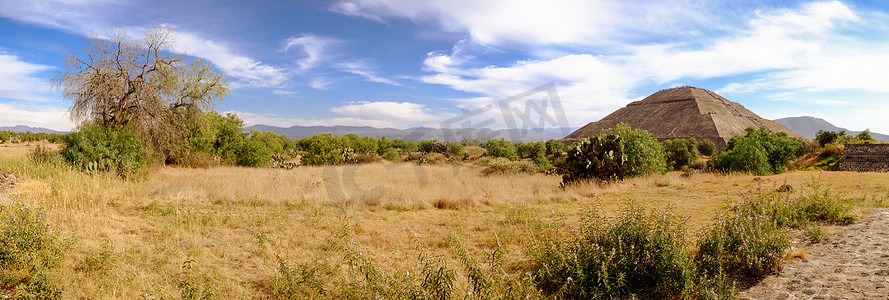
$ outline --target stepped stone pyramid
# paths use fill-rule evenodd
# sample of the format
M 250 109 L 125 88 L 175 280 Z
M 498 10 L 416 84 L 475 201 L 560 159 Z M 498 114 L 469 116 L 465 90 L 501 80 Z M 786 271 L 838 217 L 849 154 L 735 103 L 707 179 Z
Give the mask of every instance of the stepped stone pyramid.
M 746 133 L 745 128 L 752 126 L 757 128 L 764 127 L 776 132 L 784 132 L 793 137 L 804 138 L 781 124 L 758 116 L 738 103 L 730 101 L 709 90 L 688 86 L 662 90 L 638 101 L 633 102 L 596 122 L 592 122 L 563 138 L 563 142 L 568 145 L 580 139 L 593 136 L 603 129 L 610 128 L 621 122 L 625 123 L 634 128 L 646 130 L 659 141 L 680 138 L 694 138 L 699 141 L 706 139 L 713 141 L 718 151 L 722 151 L 732 136 Z

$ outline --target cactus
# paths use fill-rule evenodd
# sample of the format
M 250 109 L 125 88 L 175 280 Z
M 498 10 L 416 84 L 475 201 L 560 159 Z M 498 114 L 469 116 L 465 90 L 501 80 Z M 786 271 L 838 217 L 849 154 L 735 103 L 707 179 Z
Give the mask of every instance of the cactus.
M 623 165 L 627 160 L 624 154 L 624 144 L 620 135 L 606 134 L 608 135 L 598 135 L 591 138 L 583 139 L 579 141 L 569 148 L 566 160 L 566 167 L 569 174 L 563 175 L 563 184 L 572 183 L 585 180 L 596 179 L 604 181 L 623 179 L 627 172 Z

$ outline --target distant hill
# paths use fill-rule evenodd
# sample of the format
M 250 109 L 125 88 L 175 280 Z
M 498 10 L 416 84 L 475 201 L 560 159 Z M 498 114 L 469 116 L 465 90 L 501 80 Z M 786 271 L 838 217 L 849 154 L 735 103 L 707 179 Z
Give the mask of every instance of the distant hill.
M 339 135 L 354 133 L 361 136 L 371 136 L 379 138 L 385 136 L 391 139 L 401 139 L 414 141 L 435 139 L 458 142 L 465 138 L 470 139 L 477 137 L 481 140 L 492 138 L 505 138 L 512 141 L 541 141 L 551 139 L 560 139 L 577 128 L 518 129 L 508 129 L 494 130 L 485 128 L 481 129 L 454 129 L 419 127 L 406 129 L 382 128 L 363 126 L 295 126 L 287 128 L 265 125 L 256 125 L 246 128 L 260 131 L 269 131 L 297 139 L 311 136 L 315 134 L 328 133 Z
M 789 128 L 803 136 L 810 139 L 814 139 L 816 133 L 819 129 L 827 131 L 837 131 L 846 130 L 847 135 L 857 135 L 861 131 L 851 131 L 836 126 L 822 119 L 809 116 L 804 116 L 800 117 L 792 117 L 777 119 L 775 121 Z M 889 141 L 889 135 L 871 132 L 871 135 L 877 140 Z
M 17 126 L 7 127 L 0 127 L 0 131 L 24 132 L 28 132 L 28 131 L 32 132 L 55 133 L 65 133 L 67 132 L 58 131 L 50 129 L 39 127 L 33 127 L 22 125 L 15 125 Z

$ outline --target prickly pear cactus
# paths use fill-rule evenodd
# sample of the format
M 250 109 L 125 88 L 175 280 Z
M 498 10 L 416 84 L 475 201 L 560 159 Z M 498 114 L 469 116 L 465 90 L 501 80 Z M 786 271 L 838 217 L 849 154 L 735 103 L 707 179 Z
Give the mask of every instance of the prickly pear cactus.
M 598 135 L 591 138 L 580 140 L 568 149 L 566 161 L 566 168 L 569 174 L 563 175 L 563 184 L 576 183 L 574 182 L 596 179 L 603 181 L 619 180 L 625 177 L 627 170 L 623 167 L 626 160 L 623 141 L 619 135 L 608 134 L 603 136 Z

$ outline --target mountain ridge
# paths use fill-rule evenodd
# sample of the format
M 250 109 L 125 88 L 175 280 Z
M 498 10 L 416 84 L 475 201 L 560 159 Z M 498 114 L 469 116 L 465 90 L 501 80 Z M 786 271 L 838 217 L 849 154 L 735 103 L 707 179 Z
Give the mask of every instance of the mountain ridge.
M 46 128 L 40 127 L 33 127 L 25 125 L 17 125 L 13 126 L 0 126 L 0 131 L 24 132 L 31 131 L 29 132 L 58 133 L 66 133 L 68 132 L 54 130 Z
M 787 127 L 805 137 L 811 139 L 815 139 L 815 134 L 819 129 L 827 131 L 837 131 L 845 130 L 848 135 L 856 135 L 862 131 L 852 131 L 844 128 L 838 127 L 830 123 L 823 119 L 809 116 L 801 116 L 799 117 L 790 117 L 773 120 Z M 889 135 L 871 132 L 871 134 L 875 139 L 889 142 Z

